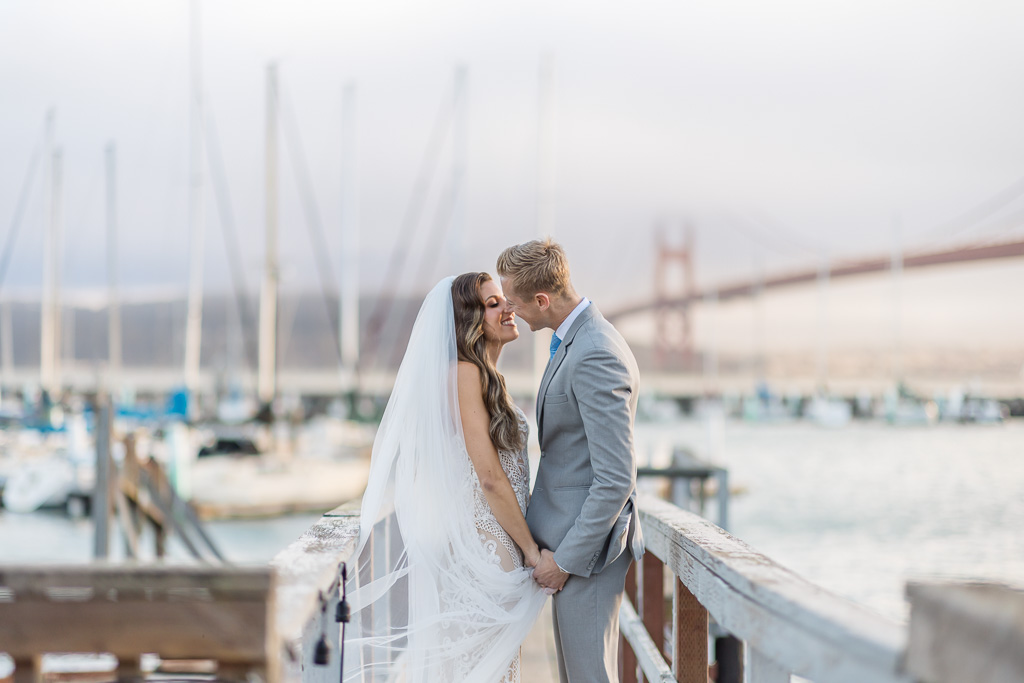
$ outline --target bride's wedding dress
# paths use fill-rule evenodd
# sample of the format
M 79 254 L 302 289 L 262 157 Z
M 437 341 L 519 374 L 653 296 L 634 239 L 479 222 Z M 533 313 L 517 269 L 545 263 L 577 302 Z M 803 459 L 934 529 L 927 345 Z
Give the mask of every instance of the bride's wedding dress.
M 474 501 L 474 522 L 480 533 L 480 539 L 498 564 L 506 571 L 524 568 L 522 551 L 496 520 L 483 492 L 480 481 L 470 463 L 471 475 L 469 485 L 473 487 Z M 530 494 L 530 475 L 526 445 L 520 451 L 498 450 L 500 463 L 514 490 L 521 512 L 525 516 Z M 528 435 L 528 427 L 524 412 L 517 407 L 522 443 L 526 443 Z
M 474 495 L 474 521 L 479 533 L 479 538 L 495 562 L 505 571 L 525 568 L 522 551 L 509 535 L 498 523 L 485 497 L 479 480 L 474 470 L 471 476 Z M 528 425 L 523 411 L 517 407 L 523 446 L 519 451 L 498 450 L 500 463 L 514 490 L 521 512 L 525 516 L 530 494 L 530 477 L 527 450 Z M 505 676 L 501 679 L 500 683 L 520 683 L 520 654 L 518 649 Z
M 511 683 L 519 681 L 519 649 L 547 597 L 524 567 L 522 552 L 495 519 L 467 453 L 459 416 L 451 282 L 449 277 L 434 287 L 423 303 L 374 444 L 369 481 L 362 501 L 359 546 L 352 558 L 348 592 L 353 615 L 344 644 L 344 682 L 399 681 L 406 683 Z M 501 463 L 525 514 L 529 493 L 529 468 L 525 446 L 519 452 L 498 450 Z M 525 438 L 526 419 L 519 409 L 520 426 Z

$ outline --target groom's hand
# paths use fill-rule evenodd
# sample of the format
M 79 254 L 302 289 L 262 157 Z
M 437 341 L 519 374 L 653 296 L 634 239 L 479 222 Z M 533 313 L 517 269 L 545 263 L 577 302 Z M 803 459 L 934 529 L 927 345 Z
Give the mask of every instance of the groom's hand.
M 558 591 L 562 589 L 570 574 L 562 571 L 557 565 L 554 559 L 554 555 L 550 550 L 544 549 L 541 553 L 540 561 L 534 569 L 533 578 L 543 587 Z

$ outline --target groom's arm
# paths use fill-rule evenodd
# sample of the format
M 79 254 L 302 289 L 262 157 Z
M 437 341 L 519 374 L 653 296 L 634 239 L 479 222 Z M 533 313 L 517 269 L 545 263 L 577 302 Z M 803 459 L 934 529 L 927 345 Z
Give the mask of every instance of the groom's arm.
M 571 382 L 587 438 L 594 478 L 579 516 L 556 550 L 553 558 L 558 566 L 572 574 L 586 577 L 590 575 L 619 514 L 627 502 L 633 486 L 634 466 L 633 458 L 631 398 L 633 389 L 629 370 L 625 362 L 609 348 L 595 348 L 586 352 L 574 367 Z

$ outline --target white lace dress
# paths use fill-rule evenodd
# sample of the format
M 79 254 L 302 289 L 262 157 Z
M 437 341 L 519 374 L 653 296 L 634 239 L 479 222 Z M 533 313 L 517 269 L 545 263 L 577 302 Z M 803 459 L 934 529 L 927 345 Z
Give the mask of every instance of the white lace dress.
M 493 561 L 507 571 L 524 568 L 523 553 L 504 529 L 498 524 L 483 492 L 479 479 L 473 470 L 474 518 L 480 540 L 488 550 Z M 517 498 L 521 512 L 525 516 L 530 494 L 530 475 L 527 448 L 528 427 L 525 414 L 517 407 L 523 446 L 519 451 L 498 450 L 500 463 L 511 484 Z M 510 664 L 509 670 L 500 683 L 518 683 L 520 679 L 520 658 L 518 654 Z

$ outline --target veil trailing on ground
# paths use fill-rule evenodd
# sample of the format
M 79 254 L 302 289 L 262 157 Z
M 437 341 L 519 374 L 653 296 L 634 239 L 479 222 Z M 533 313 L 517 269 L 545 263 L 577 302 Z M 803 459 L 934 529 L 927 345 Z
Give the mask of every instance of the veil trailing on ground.
M 346 633 L 344 682 L 371 681 L 496 683 L 503 679 L 546 598 L 527 570 L 504 571 L 484 545 L 474 521 L 473 472 L 463 437 L 457 394 L 457 359 L 451 287 L 451 276 L 434 286 L 422 305 L 373 446 L 370 474 L 362 502 L 359 543 L 347 588 L 353 616 Z

